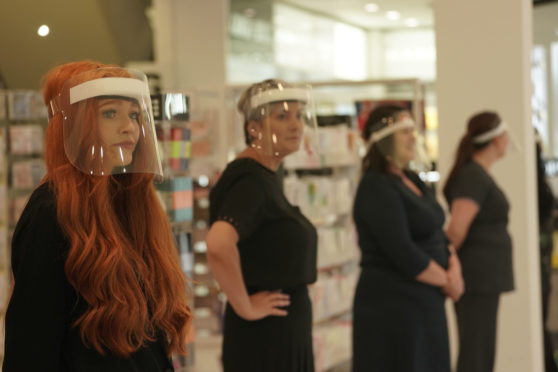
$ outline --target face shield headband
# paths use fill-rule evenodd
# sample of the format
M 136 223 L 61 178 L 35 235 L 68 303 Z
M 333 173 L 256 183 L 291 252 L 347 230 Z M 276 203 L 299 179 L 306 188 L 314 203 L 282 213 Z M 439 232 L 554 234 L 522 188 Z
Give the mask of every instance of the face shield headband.
M 163 175 L 155 130 L 149 90 L 146 76 L 138 71 L 112 67 L 84 72 L 67 80 L 58 95 L 48 103 L 49 117 L 62 113 L 64 151 L 70 163 L 79 170 L 89 175 L 100 176 L 123 173 L 149 173 L 159 176 Z
M 480 144 L 488 142 L 504 133 L 508 128 L 507 124 L 503 121 L 501 121 L 498 126 L 490 130 L 489 131 L 473 137 L 473 143 L 478 144 Z
M 149 87 L 146 83 L 136 79 L 117 77 L 108 77 L 88 81 L 75 86 L 69 89 L 69 101 L 70 105 L 90 98 L 101 96 L 119 96 L 140 99 L 143 97 L 149 97 Z M 49 118 L 51 118 L 61 111 L 60 106 L 60 95 L 51 100 L 48 106 Z
M 309 93 L 307 89 L 295 88 L 280 88 L 276 89 L 268 90 L 260 92 L 251 97 L 250 102 L 251 109 L 255 109 L 262 105 L 271 103 L 275 102 L 288 101 L 297 101 L 307 103 Z
M 399 121 L 393 122 L 394 121 L 388 122 L 387 126 L 377 131 L 372 133 L 369 140 L 369 145 L 376 143 L 397 131 L 398 130 L 409 128 L 414 128 L 415 124 L 413 120 L 407 117 Z M 392 119 L 387 119 L 390 120 Z

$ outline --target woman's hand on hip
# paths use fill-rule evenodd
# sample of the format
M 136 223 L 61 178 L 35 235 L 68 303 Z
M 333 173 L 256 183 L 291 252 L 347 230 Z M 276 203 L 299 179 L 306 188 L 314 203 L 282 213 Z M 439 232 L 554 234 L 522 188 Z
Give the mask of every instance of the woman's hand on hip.
M 250 321 L 260 320 L 268 316 L 279 316 L 283 317 L 288 315 L 288 312 L 284 309 L 280 309 L 290 305 L 290 296 L 279 291 L 260 291 L 249 296 L 251 307 L 246 314 L 238 314 L 244 319 Z

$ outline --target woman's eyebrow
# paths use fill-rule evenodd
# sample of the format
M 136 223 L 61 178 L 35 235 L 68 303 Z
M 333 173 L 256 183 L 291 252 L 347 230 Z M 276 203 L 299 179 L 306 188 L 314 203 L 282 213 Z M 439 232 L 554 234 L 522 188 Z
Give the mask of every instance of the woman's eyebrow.
M 99 106 L 101 107 L 106 105 L 115 104 L 121 105 L 122 103 L 122 101 L 117 99 L 103 99 L 105 100 L 101 100 Z

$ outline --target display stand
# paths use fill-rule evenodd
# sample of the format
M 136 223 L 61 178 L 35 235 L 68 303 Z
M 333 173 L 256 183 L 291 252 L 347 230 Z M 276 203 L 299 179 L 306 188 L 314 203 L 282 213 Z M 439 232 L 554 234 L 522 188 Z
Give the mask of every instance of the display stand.
M 32 90 L 6 90 L 0 92 L 0 201 L 0 265 L 0 312 L 2 328 L 11 285 L 11 274 L 10 255 L 11 237 L 17 221 L 31 193 L 44 176 L 46 170 L 43 158 L 44 148 L 44 133 L 47 123 L 47 114 L 40 92 Z M 0 353 L 4 350 L 3 344 L 4 332 L 1 332 Z

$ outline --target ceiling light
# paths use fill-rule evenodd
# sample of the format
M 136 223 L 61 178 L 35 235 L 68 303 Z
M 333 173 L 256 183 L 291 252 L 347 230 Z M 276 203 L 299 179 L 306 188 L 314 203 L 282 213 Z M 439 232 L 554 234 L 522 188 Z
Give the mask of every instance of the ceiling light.
M 396 20 L 400 19 L 400 13 L 397 11 L 387 11 L 385 15 L 387 19 L 392 20 Z
M 42 37 L 44 37 L 48 35 L 50 31 L 49 27 L 46 25 L 41 25 L 38 29 L 37 34 Z
M 419 24 L 418 20 L 415 18 L 408 18 L 405 20 L 405 24 L 409 27 L 417 27 Z
M 377 12 L 379 10 L 379 6 L 377 4 L 373 3 L 369 3 L 364 6 L 365 10 L 366 11 L 372 13 Z

